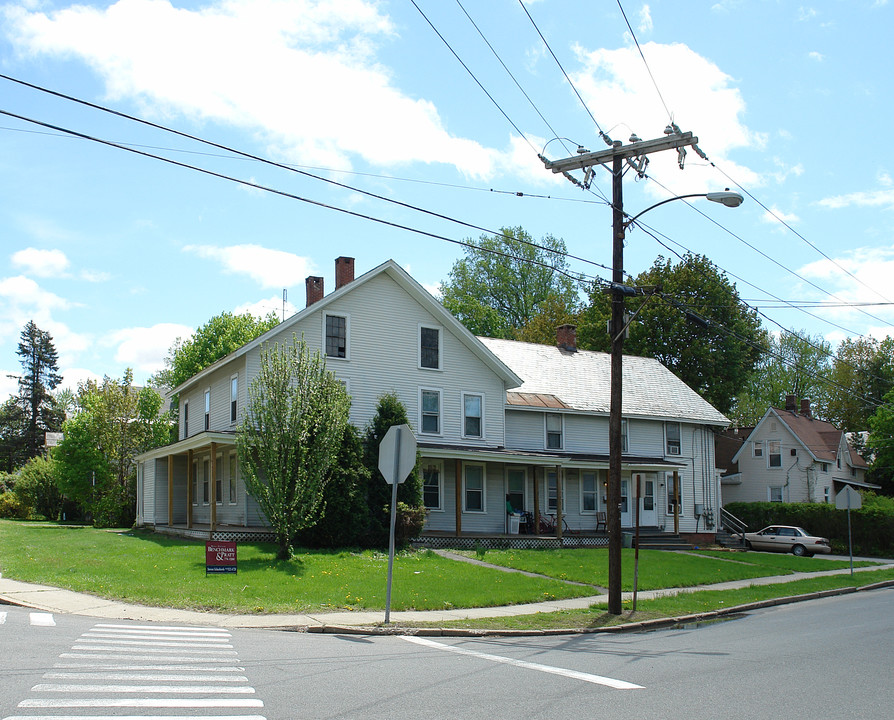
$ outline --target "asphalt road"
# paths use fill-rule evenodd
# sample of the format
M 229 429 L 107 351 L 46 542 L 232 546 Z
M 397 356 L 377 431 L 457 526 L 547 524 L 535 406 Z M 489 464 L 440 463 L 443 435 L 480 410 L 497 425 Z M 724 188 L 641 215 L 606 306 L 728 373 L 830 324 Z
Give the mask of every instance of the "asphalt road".
M 564 718 L 845 718 L 852 719 L 891 718 L 894 692 L 890 679 L 894 662 L 894 589 L 884 589 L 765 609 L 738 618 L 701 626 L 639 633 L 481 639 L 337 636 L 259 630 L 181 629 L 176 627 L 55 615 L 53 625 L 36 624 L 28 609 L 0 606 L 5 619 L 0 625 L 0 718 L 41 717 L 199 717 L 297 720 L 303 718 L 434 718 L 554 720 Z

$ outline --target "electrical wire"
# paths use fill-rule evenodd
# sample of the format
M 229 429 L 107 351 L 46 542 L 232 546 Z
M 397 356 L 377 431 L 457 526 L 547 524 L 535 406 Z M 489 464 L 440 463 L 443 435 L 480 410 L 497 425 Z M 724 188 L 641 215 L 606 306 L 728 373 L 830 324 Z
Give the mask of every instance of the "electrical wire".
M 660 89 L 642 50 L 635 33 L 628 19 L 620 0 L 617 0 L 617 4 L 637 49 L 654 87 L 664 108 L 670 122 L 673 123 L 673 116 L 666 103 Z

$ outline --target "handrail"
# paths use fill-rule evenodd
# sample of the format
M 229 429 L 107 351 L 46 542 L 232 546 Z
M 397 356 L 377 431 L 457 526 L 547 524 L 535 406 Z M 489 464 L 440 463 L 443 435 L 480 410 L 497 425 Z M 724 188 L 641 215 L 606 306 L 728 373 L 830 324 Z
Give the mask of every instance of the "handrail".
M 720 512 L 721 520 L 721 526 L 726 530 L 732 534 L 737 534 L 744 533 L 747 528 L 746 523 L 721 506 Z

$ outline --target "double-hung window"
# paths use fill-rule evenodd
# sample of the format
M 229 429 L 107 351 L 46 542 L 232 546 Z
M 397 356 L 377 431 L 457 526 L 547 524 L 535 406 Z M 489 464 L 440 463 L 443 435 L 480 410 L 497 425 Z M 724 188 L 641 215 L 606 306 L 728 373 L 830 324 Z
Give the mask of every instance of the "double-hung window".
M 546 449 L 563 449 L 563 419 L 560 414 L 552 413 L 547 413 L 545 417 L 546 435 Z
M 223 455 L 218 453 L 215 464 L 215 503 L 218 505 L 222 504 L 223 500 Z
M 210 430 L 210 396 L 211 394 L 210 389 L 206 389 L 204 393 L 204 430 L 206 431 Z
M 590 513 L 596 511 L 597 503 L 597 475 L 596 471 L 583 471 L 581 474 L 581 509 L 582 513 Z
M 202 463 L 202 490 L 203 504 L 207 505 L 210 501 L 210 460 L 206 457 Z
M 231 388 L 230 409 L 230 423 L 233 424 L 237 422 L 237 410 L 238 388 L 238 375 L 231 376 L 230 390 Z
M 438 461 L 431 461 L 422 468 L 423 484 L 423 502 L 425 507 L 429 510 L 442 510 L 442 464 Z
M 441 370 L 441 331 L 439 327 L 424 326 L 420 326 L 419 333 L 419 364 L 421 368 Z
M 628 439 L 628 423 L 627 419 L 621 419 L 621 449 L 622 453 L 627 453 L 629 444 Z
M 777 440 L 770 440 L 767 442 L 768 458 L 768 468 L 782 468 L 781 441 Z
M 507 490 L 506 497 L 508 505 L 515 512 L 520 512 L 524 511 L 525 505 L 525 496 L 526 474 L 524 468 L 509 468 L 507 471 Z
M 183 407 L 183 439 L 188 438 L 189 434 L 189 404 L 188 400 L 184 400 Z
M 421 432 L 425 434 L 433 434 L 437 435 L 441 434 L 441 391 L 437 389 L 420 389 L 420 399 L 421 417 L 420 424 Z
M 547 506 L 548 512 L 556 513 L 558 506 L 558 484 L 556 471 L 547 471 L 546 475 L 547 483 Z M 563 509 L 565 504 L 563 500 Z
M 237 501 L 238 462 L 236 453 L 229 453 L 229 472 L 228 476 L 229 504 L 235 505 Z
M 463 393 L 463 436 L 467 438 L 483 438 L 483 396 L 479 394 L 467 394 Z
M 665 422 L 666 455 L 681 455 L 681 427 L 679 422 Z
M 753 441 L 752 445 L 753 457 L 763 457 L 763 441 Z
M 783 503 L 783 488 L 780 486 L 769 486 L 768 489 L 768 501 L 770 502 Z
M 667 514 L 672 517 L 676 511 L 678 513 L 682 512 L 682 500 L 679 474 L 676 478 L 676 484 L 674 481 L 674 475 L 670 473 L 665 476 L 667 492 Z
M 483 465 L 464 465 L 464 510 L 467 512 L 485 512 L 485 477 Z
M 349 326 L 348 317 L 344 315 L 327 314 L 324 314 L 324 340 L 325 354 L 327 358 L 333 358 L 348 359 L 348 342 Z

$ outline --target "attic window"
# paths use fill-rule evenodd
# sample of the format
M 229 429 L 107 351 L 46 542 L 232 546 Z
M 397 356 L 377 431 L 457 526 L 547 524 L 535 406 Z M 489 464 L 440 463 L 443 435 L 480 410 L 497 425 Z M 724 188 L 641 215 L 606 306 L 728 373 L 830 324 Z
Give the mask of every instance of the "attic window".
M 437 370 L 441 368 L 440 355 L 440 328 L 420 326 L 420 348 L 419 363 L 422 368 L 433 369 Z
M 348 324 L 346 316 L 332 315 L 325 315 L 325 352 L 327 357 L 334 358 L 342 358 L 347 359 L 347 346 Z
M 793 457 L 797 456 L 797 449 L 795 448 L 791 448 L 790 453 L 791 456 Z

